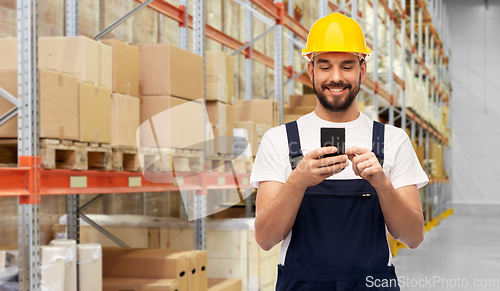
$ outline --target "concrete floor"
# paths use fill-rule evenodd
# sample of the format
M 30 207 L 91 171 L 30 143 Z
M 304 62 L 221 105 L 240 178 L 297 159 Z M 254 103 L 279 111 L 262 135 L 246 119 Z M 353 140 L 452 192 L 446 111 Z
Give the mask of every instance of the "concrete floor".
M 424 241 L 419 248 L 412 250 L 403 248 L 393 260 L 402 290 L 500 290 L 500 206 L 456 205 L 454 209 L 454 214 L 445 219 L 442 223 L 427 233 Z M 463 286 L 467 283 L 467 287 Z

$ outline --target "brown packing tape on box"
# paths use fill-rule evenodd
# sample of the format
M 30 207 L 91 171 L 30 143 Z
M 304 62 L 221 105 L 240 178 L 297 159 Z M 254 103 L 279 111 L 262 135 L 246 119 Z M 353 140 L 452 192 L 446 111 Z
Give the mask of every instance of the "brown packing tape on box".
M 178 284 L 177 280 L 173 279 L 150 279 L 128 278 L 116 278 L 104 277 L 103 280 L 103 291 L 178 291 Z
M 185 255 L 165 250 L 131 249 L 112 248 L 103 248 L 103 277 L 139 278 L 148 279 L 177 279 L 179 284 L 178 291 L 187 291 L 188 282 L 187 271 L 187 264 Z

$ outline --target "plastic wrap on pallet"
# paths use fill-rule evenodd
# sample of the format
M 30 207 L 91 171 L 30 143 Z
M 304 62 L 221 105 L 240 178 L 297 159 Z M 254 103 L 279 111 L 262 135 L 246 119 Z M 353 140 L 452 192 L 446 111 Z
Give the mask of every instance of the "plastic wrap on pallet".
M 66 276 L 64 278 L 64 291 L 77 291 L 77 249 L 75 240 L 67 239 L 63 240 L 54 240 L 50 242 L 49 246 L 61 247 L 65 249 L 65 258 L 66 262 L 65 267 L 66 268 L 65 272 Z
M 12 267 L 4 268 L 0 270 L 0 290 L 3 291 L 17 291 L 19 290 L 18 277 L 19 272 L 19 268 L 18 266 L 14 266 Z
M 97 244 L 79 244 L 77 248 L 78 248 L 78 270 L 79 286 L 78 291 L 102 291 L 102 250 L 101 245 Z
M 41 291 L 64 291 L 65 284 L 66 270 L 66 250 L 64 247 L 48 246 L 40 246 L 41 260 Z

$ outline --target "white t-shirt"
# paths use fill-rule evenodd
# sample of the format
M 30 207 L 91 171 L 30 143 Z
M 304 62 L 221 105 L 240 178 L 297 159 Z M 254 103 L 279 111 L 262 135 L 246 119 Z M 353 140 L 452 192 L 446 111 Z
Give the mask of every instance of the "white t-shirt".
M 414 151 L 410 140 L 404 130 L 390 125 L 385 125 L 384 161 L 383 170 L 395 189 L 413 184 L 420 188 L 426 185 L 429 181 L 427 176 L 423 170 Z M 274 181 L 285 183 L 292 171 L 289 159 L 288 141 L 285 124 L 271 129 L 264 134 L 256 156 L 250 179 L 250 184 L 257 188 L 260 181 Z M 345 127 L 345 149 L 355 146 L 372 150 L 372 140 L 373 120 L 363 113 L 354 121 L 342 123 L 329 122 L 318 117 L 314 111 L 297 119 L 301 147 L 303 155 L 320 147 L 320 127 Z M 356 175 L 352 168 L 352 162 L 348 167 L 343 171 L 326 179 L 363 179 Z M 284 265 L 284 259 L 291 236 L 291 231 L 281 246 L 280 263 Z M 391 264 L 391 256 L 388 263 Z

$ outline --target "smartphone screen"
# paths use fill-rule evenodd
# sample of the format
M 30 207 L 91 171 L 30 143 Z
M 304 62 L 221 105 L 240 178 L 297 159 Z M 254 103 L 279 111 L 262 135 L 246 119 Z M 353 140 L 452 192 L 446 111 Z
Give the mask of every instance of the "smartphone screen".
M 337 147 L 337 152 L 333 154 L 329 154 L 322 156 L 322 158 L 334 156 L 341 155 L 345 154 L 345 128 L 321 128 L 321 147 L 333 146 Z

